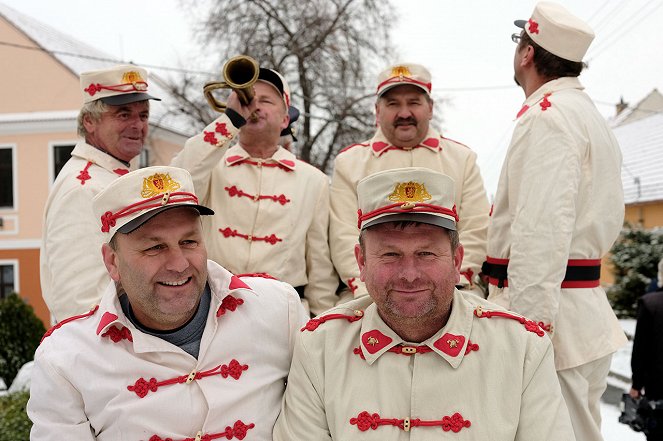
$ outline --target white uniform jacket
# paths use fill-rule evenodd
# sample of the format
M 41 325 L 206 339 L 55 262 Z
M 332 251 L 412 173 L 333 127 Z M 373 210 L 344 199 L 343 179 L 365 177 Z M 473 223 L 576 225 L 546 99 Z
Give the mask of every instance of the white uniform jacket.
M 624 216 L 624 207 L 621 174 L 621 152 L 613 135 L 576 78 L 566 77 L 545 83 L 527 99 L 519 115 L 501 173 L 489 228 L 488 257 L 494 259 L 508 259 L 508 286 L 504 289 L 491 284 L 489 299 L 542 324 L 551 331 L 557 370 L 567 369 L 598 359 L 615 351 L 627 341 L 602 288 L 562 288 L 568 259 L 601 259 L 610 249 L 620 232 Z
M 348 147 L 340 152 L 335 159 L 331 188 L 330 246 L 333 263 L 341 279 L 353 292 L 355 297 L 367 294 L 365 286 L 359 279 L 359 272 L 353 250 L 359 236 L 358 219 L 357 182 L 365 177 L 380 171 L 405 167 L 426 167 L 446 174 L 454 180 L 456 192 L 455 197 L 456 208 L 459 216 L 458 229 L 465 252 L 462 269 L 464 284 L 469 285 L 479 273 L 486 251 L 486 231 L 488 222 L 489 206 L 481 176 L 476 161 L 476 154 L 468 147 L 443 137 L 432 128 L 419 146 L 407 150 L 390 145 L 379 128 L 372 140 Z
M 106 239 L 100 229 L 100 223 L 94 216 L 91 199 L 114 180 L 129 171 L 125 164 L 102 151 L 81 141 L 77 144 L 72 152 L 72 157 L 64 166 L 53 184 L 45 207 L 42 244 L 40 254 L 40 276 L 42 295 L 51 313 L 57 321 L 89 311 L 99 300 L 104 289 L 110 280 L 102 259 L 101 248 Z
M 108 285 L 98 309 L 91 314 L 64 324 L 44 338 L 36 353 L 27 413 L 33 422 L 31 441 L 64 440 L 154 441 L 194 439 L 197 435 L 205 439 L 222 439 L 269 440 L 278 413 L 292 354 L 295 337 L 306 318 L 297 294 L 285 283 L 258 277 L 236 277 L 212 261 L 208 261 L 209 283 L 212 295 L 210 308 L 197 359 L 178 347 L 159 338 L 138 331 L 123 313 L 113 284 Z
M 308 323 L 297 342 L 282 410 L 274 430 L 274 441 L 340 440 L 414 440 L 567 441 L 575 439 L 553 364 L 553 350 L 549 339 L 538 326 L 471 294 L 456 290 L 449 322 L 435 335 L 420 344 L 406 343 L 382 321 L 369 296 L 339 306 Z
M 203 133 L 188 140 L 184 148 L 174 160 L 172 165 L 187 169 L 192 175 L 196 192 L 202 203 L 215 211 L 215 215 L 203 218 L 209 257 L 235 273 L 267 273 L 296 287 L 305 286 L 304 295 L 312 312 L 317 314 L 333 306 L 336 300 L 337 277 L 330 259 L 328 241 L 329 207 L 329 183 L 326 175 L 314 167 L 298 159 L 291 153 L 280 147 L 270 159 L 253 158 L 239 145 L 228 148 L 238 131 L 224 114 L 206 128 Z

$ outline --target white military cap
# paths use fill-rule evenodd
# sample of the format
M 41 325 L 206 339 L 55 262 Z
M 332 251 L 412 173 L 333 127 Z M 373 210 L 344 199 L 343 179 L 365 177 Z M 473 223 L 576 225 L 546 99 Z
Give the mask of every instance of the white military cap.
M 166 210 L 178 207 L 191 207 L 197 209 L 201 215 L 210 215 L 214 214 L 213 210 L 198 204 L 198 199 L 195 194 L 192 179 L 188 171 L 175 167 L 158 166 L 140 169 L 126 174 L 115 180 L 93 198 L 93 211 L 100 223 L 101 231 L 108 234 L 109 241 L 117 231 L 126 234 L 131 232 L 156 215 Z
M 378 76 L 378 84 L 376 94 L 379 97 L 392 88 L 403 85 L 412 85 L 421 88 L 426 94 L 430 95 L 432 87 L 430 72 L 423 65 L 409 63 L 405 63 L 392 66 L 381 72 Z
M 421 167 L 410 167 L 383 171 L 368 176 L 359 181 L 357 189 L 359 210 L 358 227 L 362 230 L 374 225 L 387 222 L 402 221 L 414 221 L 439 226 L 451 230 L 455 230 L 458 217 L 454 201 L 455 192 L 453 179 L 448 176 L 436 171 Z
M 581 62 L 594 38 L 594 32 L 587 23 L 572 14 L 559 4 L 551 2 L 542 1 L 537 4 L 529 20 L 517 20 L 513 23 L 524 30 L 534 42 L 551 53 L 559 57 L 570 61 Z
M 80 85 L 85 104 L 100 99 L 105 103 L 109 105 L 123 105 L 139 101 L 150 100 L 161 100 L 148 94 L 148 74 L 145 69 L 132 65 L 119 65 L 100 70 L 84 72 L 80 74 Z

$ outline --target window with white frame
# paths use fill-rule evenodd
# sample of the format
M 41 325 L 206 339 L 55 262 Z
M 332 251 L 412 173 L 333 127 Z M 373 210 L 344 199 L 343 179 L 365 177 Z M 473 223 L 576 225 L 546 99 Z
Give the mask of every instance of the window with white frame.
M 14 148 L 6 146 L 0 146 L 0 208 L 13 208 L 15 204 L 14 197 L 14 164 L 15 160 L 14 155 Z
M 71 158 L 71 154 L 76 144 L 56 144 L 52 146 L 53 150 L 53 179 L 56 178 L 66 162 Z
M 4 262 L 0 262 L 0 299 L 6 298 L 12 293 L 18 292 L 17 285 L 17 263 L 11 262 L 10 263 Z

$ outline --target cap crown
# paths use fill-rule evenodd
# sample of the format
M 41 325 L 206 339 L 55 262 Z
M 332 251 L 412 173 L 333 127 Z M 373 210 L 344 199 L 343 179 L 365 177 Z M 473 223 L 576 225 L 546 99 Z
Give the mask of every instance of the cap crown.
M 101 99 L 120 96 L 125 96 L 125 99 L 118 98 L 123 104 L 150 99 L 156 99 L 148 94 L 148 74 L 146 70 L 137 66 L 131 65 L 118 65 L 110 68 L 100 70 L 84 72 L 80 75 L 80 87 L 83 95 L 84 103 L 90 102 Z
M 364 229 L 380 223 L 395 221 L 414 221 L 436 225 L 455 231 L 458 218 L 454 202 L 455 194 L 453 178 L 433 170 L 421 167 L 404 168 L 387 170 L 373 174 L 359 181 L 357 189 L 358 193 L 359 217 L 359 228 Z
M 108 234 L 109 239 L 119 230 L 133 222 L 132 229 L 136 228 L 151 218 L 148 213 L 155 215 L 167 208 L 172 208 L 178 206 L 191 206 L 199 210 L 203 214 L 212 214 L 211 210 L 198 205 L 198 200 L 195 194 L 192 179 L 188 171 L 180 168 L 160 166 L 140 169 L 119 177 L 93 198 L 93 211 L 100 224 L 101 231 Z
M 570 61 L 581 62 L 594 38 L 594 33 L 590 26 L 579 18 L 573 15 L 561 5 L 551 2 L 539 2 L 535 7 L 531 17 L 524 25 L 524 29 L 534 42 L 551 53 L 559 57 Z
M 432 89 L 431 76 L 430 72 L 423 65 L 409 63 L 405 63 L 392 66 L 381 72 L 378 76 L 377 96 L 379 97 L 389 90 L 397 86 L 404 85 L 412 85 L 421 88 L 426 94 L 430 95 Z

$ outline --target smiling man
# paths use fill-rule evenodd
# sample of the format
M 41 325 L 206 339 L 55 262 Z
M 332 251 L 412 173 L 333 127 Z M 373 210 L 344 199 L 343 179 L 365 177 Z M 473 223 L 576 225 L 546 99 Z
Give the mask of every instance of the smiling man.
M 433 116 L 432 83 L 430 72 L 423 66 L 416 64 L 403 64 L 389 67 L 378 75 L 377 101 L 375 106 L 378 128 L 372 139 L 346 148 L 336 156 L 331 186 L 330 245 L 332 260 L 339 275 L 348 289 L 342 296 L 346 299 L 367 294 L 366 288 L 360 280 L 353 252 L 359 233 L 356 222 L 357 202 L 357 183 L 363 178 L 378 171 L 413 166 L 429 168 L 450 176 L 456 183 L 454 201 L 462 218 L 457 226 L 466 251 L 459 286 L 482 294 L 475 285 L 481 264 L 485 257 L 486 230 L 488 222 L 489 205 L 476 161 L 476 154 L 467 147 L 444 137 L 429 125 Z
M 93 206 L 99 230 L 106 239 L 102 249 L 103 260 L 111 279 L 97 308 L 85 315 L 61 322 L 47 333 L 36 353 L 28 412 L 33 424 L 30 440 L 110 440 L 269 439 L 279 410 L 297 332 L 307 318 L 293 287 L 276 280 L 254 276 L 238 277 L 207 258 L 200 217 L 214 212 L 198 203 L 190 176 L 185 170 L 171 167 L 151 167 L 132 172 L 114 181 L 94 199 Z
M 464 248 L 459 244 L 453 180 L 445 175 L 425 168 L 406 168 L 379 172 L 361 180 L 358 185 L 360 240 L 354 251 L 362 279 L 370 295 L 339 306 L 312 320 L 304 327 L 296 345 L 282 411 L 274 429 L 274 439 L 278 441 L 339 440 L 427 440 L 452 439 L 506 441 L 570 441 L 575 439 L 554 368 L 552 344 L 538 324 L 500 308 L 474 295 L 454 288 L 460 280 Z
M 85 140 L 78 143 L 72 152 L 72 157 L 64 166 L 54 182 L 45 208 L 42 244 L 40 258 L 40 270 L 42 294 L 55 322 L 89 311 L 98 301 L 103 290 L 109 279 L 99 253 L 103 238 L 97 228 L 92 212 L 92 198 L 114 180 L 129 171 L 129 162 L 141 152 L 148 133 L 149 100 L 160 100 L 148 94 L 148 74 L 146 70 L 133 65 L 121 65 L 101 70 L 82 73 L 80 77 L 80 88 L 85 102 L 78 115 L 78 134 Z

